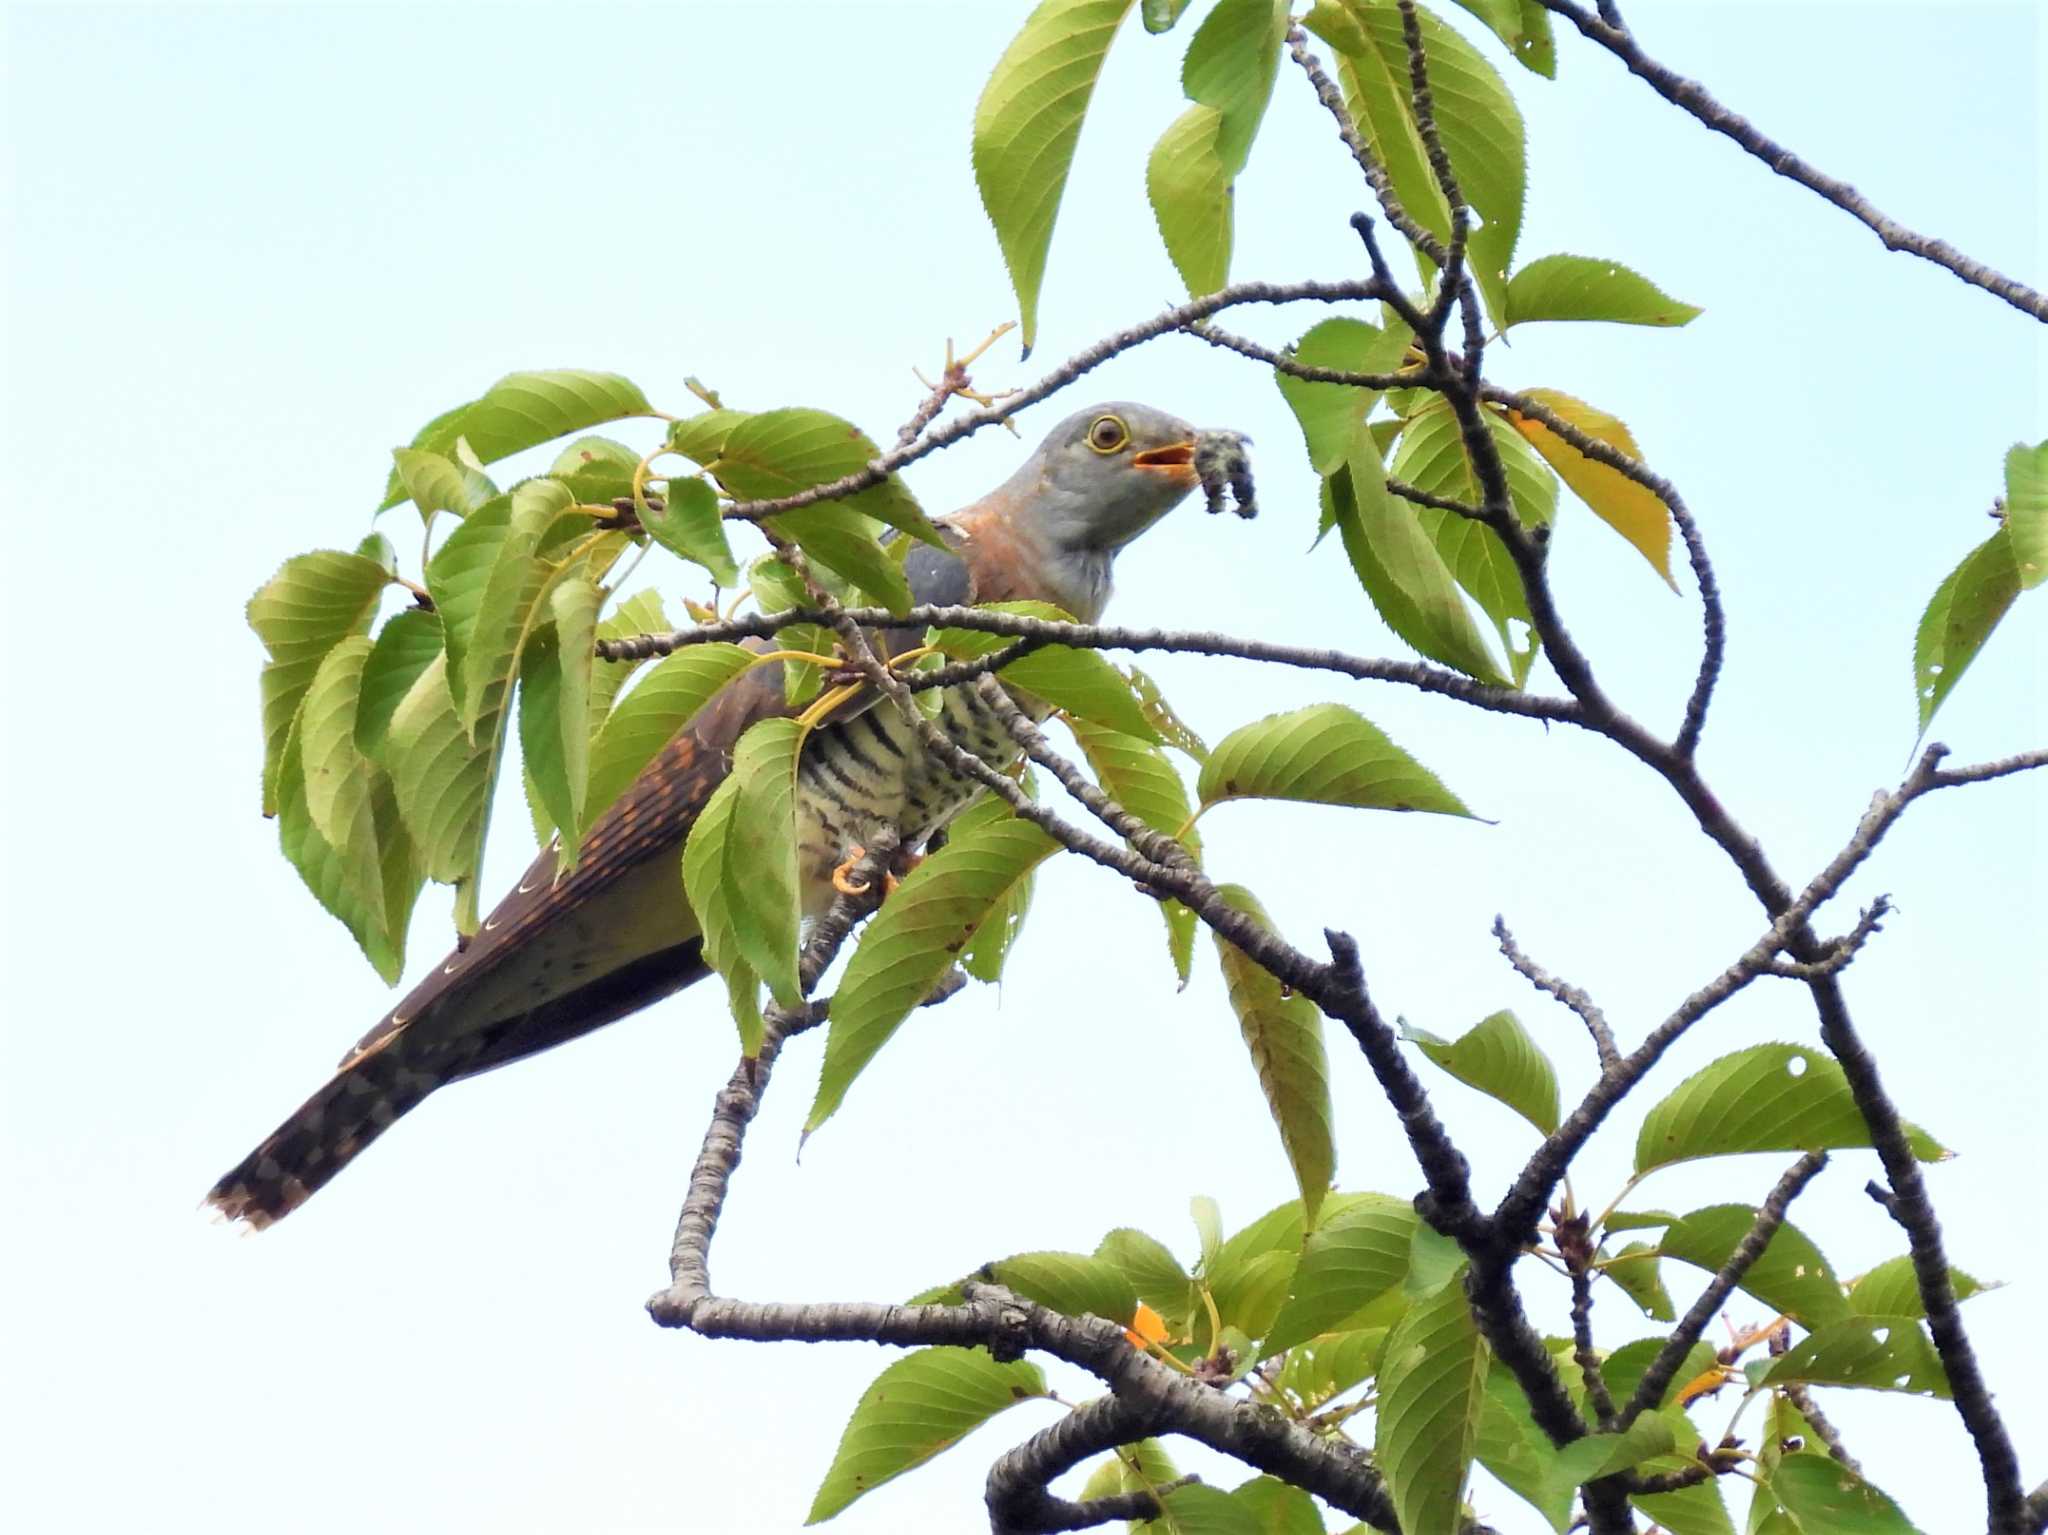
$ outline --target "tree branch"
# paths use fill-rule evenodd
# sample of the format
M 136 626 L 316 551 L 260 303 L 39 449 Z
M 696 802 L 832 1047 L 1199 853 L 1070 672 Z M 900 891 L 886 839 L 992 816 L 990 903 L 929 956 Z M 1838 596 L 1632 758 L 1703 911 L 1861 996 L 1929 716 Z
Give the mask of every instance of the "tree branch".
M 1497 915 L 1492 930 L 1502 952 L 1513 968 L 1534 986 L 1570 1008 L 1583 1022 L 1594 1043 L 1603 1071 L 1617 1068 L 1620 1064 L 1619 1052 L 1604 1014 L 1585 991 L 1554 977 L 1530 960 L 1520 948 L 1502 916 Z

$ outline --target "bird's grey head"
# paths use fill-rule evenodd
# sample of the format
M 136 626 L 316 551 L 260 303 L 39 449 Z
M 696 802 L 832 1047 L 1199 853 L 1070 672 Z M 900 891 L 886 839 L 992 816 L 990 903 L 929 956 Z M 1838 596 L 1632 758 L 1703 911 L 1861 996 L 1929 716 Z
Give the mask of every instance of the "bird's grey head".
M 1040 540 L 1068 600 L 1062 604 L 1086 620 L 1098 616 L 1109 594 L 1110 567 L 1116 553 L 1157 522 L 1201 483 L 1194 465 L 1197 432 L 1187 421 L 1135 402 L 1109 402 L 1074 413 L 1054 427 L 1006 488 L 1019 493 L 1015 503 L 1027 508 L 1030 532 Z

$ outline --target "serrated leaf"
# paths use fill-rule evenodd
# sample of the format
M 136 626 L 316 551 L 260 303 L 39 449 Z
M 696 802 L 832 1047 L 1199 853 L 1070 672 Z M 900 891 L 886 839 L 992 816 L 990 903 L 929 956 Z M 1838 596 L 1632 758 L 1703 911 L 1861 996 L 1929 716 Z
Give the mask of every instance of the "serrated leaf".
M 578 574 L 561 582 L 548 595 L 549 622 L 530 640 L 522 652 L 519 699 L 522 757 L 528 781 L 546 812 L 548 824 L 562 833 L 561 857 L 565 868 L 576 862 L 588 785 L 592 727 L 591 695 L 597 610 L 603 601 L 603 591 L 587 576 Z
M 1837 1275 L 1811 1240 L 1789 1222 L 1780 1225 L 1763 1252 L 1747 1272 L 1739 1288 L 1810 1329 L 1849 1316 L 1850 1308 Z M 1758 1213 L 1753 1206 L 1726 1203 L 1693 1211 L 1667 1229 L 1658 1245 L 1665 1256 L 1714 1272 L 1721 1268 L 1752 1229 Z
M 1189 4 L 1189 0 L 1142 0 L 1141 17 L 1146 30 L 1154 34 L 1162 34 L 1172 29 Z
M 1139 1300 L 1153 1308 L 1175 1332 L 1184 1330 L 1192 1302 L 1191 1278 L 1166 1246 L 1143 1232 L 1130 1228 L 1119 1228 L 1108 1233 L 1098 1245 L 1095 1256 L 1116 1266 L 1133 1288 Z
M 730 494 L 745 499 L 778 499 L 861 471 L 881 456 L 878 447 L 857 427 L 832 413 L 808 408 L 785 408 L 747 416 L 732 425 L 709 469 Z M 942 549 L 947 547 L 901 479 L 891 476 L 878 485 L 838 502 L 827 502 L 782 517 L 798 519 L 792 526 L 808 527 L 811 513 L 836 512 L 843 521 L 848 510 L 891 526 Z
M 394 711 L 428 666 L 444 653 L 440 617 L 430 609 L 414 607 L 394 615 L 378 633 L 363 670 L 355 722 L 356 747 L 366 756 L 379 759 Z
M 764 1025 L 759 1003 L 760 980 L 746 960 L 738 936 L 731 892 L 737 880 L 729 877 L 731 828 L 738 795 L 738 782 L 729 774 L 712 794 L 692 824 L 684 848 L 681 869 L 684 892 L 702 931 L 701 950 L 705 961 L 726 981 L 729 1008 L 740 1036 L 743 1053 L 752 1059 L 761 1047 Z
M 478 398 L 438 416 L 415 435 L 410 447 L 447 455 L 463 440 L 478 459 L 487 463 L 556 438 L 610 421 L 653 413 L 640 389 L 619 375 L 575 370 L 515 372 L 500 379 Z M 387 482 L 380 510 L 396 504 L 408 491 L 396 467 Z
M 1934 715 L 1974 659 L 2017 596 L 2022 586 L 2009 524 L 1974 549 L 1937 588 L 1922 615 L 1915 636 L 1914 673 L 1920 732 L 1925 732 Z
M 1869 1133 L 1838 1063 L 1819 1051 L 1786 1044 L 1766 1044 L 1725 1056 L 1698 1072 L 1651 1109 L 1638 1135 L 1635 1170 L 1638 1177 L 1654 1168 L 1696 1158 L 1762 1151 L 1807 1151 L 1871 1145 Z M 1945 1158 L 1949 1153 L 1923 1131 L 1909 1124 L 1905 1133 L 1915 1156 L 1924 1162 Z
M 842 1511 L 863 1494 L 932 1458 L 996 1415 L 1019 1402 L 1047 1395 L 1043 1373 L 1029 1361 L 998 1363 L 985 1350 L 941 1347 L 918 1350 L 892 1363 L 874 1380 L 857 1405 L 805 1521 L 817 1525 Z
M 495 718 L 482 720 L 475 740 L 463 727 L 447 684 L 446 654 L 435 656 L 393 711 L 382 754 L 392 778 L 398 808 L 426 876 L 457 887 L 455 918 L 458 935 L 474 934 L 479 920 L 477 882 L 502 740 Z
M 1504 1009 L 1489 1016 L 1452 1043 L 1410 1029 L 1408 1036 L 1430 1060 L 1464 1083 L 1507 1105 L 1547 1135 L 1555 1131 L 1559 1121 L 1558 1083 L 1550 1061 L 1512 1011 Z
M 1518 238 L 1523 212 L 1526 163 L 1522 118 L 1502 78 L 1470 44 L 1426 9 L 1417 12 L 1439 137 L 1463 196 L 1480 217 L 1467 242 L 1469 267 L 1496 327 L 1507 323 L 1507 270 Z M 1449 210 L 1426 159 L 1415 118 L 1408 53 L 1401 18 L 1394 8 L 1364 0 L 1319 0 L 1305 23 L 1342 53 L 1338 74 L 1354 117 L 1385 163 L 1397 196 L 1416 221 L 1447 242 L 1450 236 Z
M 1199 763 L 1207 758 L 1209 751 L 1202 738 L 1183 722 L 1164 698 L 1156 682 L 1141 669 L 1132 666 L 1126 669 L 1126 676 L 1144 714 L 1153 731 L 1162 742 Z
M 604 814 L 653 759 L 728 683 L 755 663 L 755 654 L 738 645 L 713 643 L 682 647 L 653 665 L 631 690 L 616 702 L 593 742 L 584 814 L 586 827 Z
M 1851 1283 L 1846 1300 L 1848 1310 L 1858 1315 L 1924 1318 L 1926 1314 L 1911 1256 L 1902 1255 L 1878 1265 Z M 1987 1286 L 1961 1270 L 1949 1268 L 1949 1280 L 1956 1299 L 1962 1301 L 1995 1286 Z
M 1667 1454 L 1679 1448 L 1671 1423 L 1659 1413 L 1646 1413 L 1638 1417 L 1625 1432 L 1589 1434 L 1557 1450 L 1557 1472 L 1567 1485 L 1576 1486 L 1638 1465 L 1655 1456 Z
M 1507 325 L 1539 321 L 1597 321 L 1659 327 L 1683 326 L 1704 311 L 1669 297 L 1643 276 L 1617 262 L 1575 255 L 1554 254 L 1533 260 L 1516 272 L 1507 285 Z
M 1152 829 L 1172 838 L 1187 826 L 1193 812 L 1185 784 L 1160 747 L 1145 739 L 1077 717 L 1068 723 L 1102 790 Z M 1190 828 L 1183 844 L 1198 862 L 1200 855 L 1200 837 Z
M 1488 1353 L 1470 1314 L 1462 1284 L 1453 1279 L 1422 1299 L 1393 1327 L 1382 1366 L 1374 1452 L 1403 1529 L 1417 1531 L 1454 1530 L 1476 1443 Z
M 1625 1403 L 1631 1399 L 1638 1385 L 1664 1346 L 1665 1338 L 1649 1337 L 1634 1340 L 1612 1351 L 1602 1362 L 1601 1373 L 1615 1403 Z M 1694 1344 L 1667 1384 L 1662 1399 L 1653 1406 L 1660 1409 L 1672 1403 L 1674 1396 L 1689 1382 L 1718 1364 L 1714 1351 L 1706 1342 Z
M 990 1279 L 1027 1299 L 1068 1316 L 1093 1315 L 1125 1326 L 1132 1320 L 1139 1298 L 1133 1285 L 1118 1265 L 1102 1257 L 1073 1253 L 1048 1251 L 1013 1255 L 986 1266 Z
M 806 728 L 794 719 L 773 718 L 757 722 L 746 731 L 735 748 L 728 781 L 735 785 L 731 822 L 726 841 L 726 901 L 740 955 L 784 1009 L 798 1007 L 804 1001 L 798 974 L 800 913 L 795 797 L 797 764 Z
M 280 763 L 277 817 L 281 850 L 322 906 L 342 922 L 385 982 L 395 984 L 402 972 L 406 935 L 413 906 L 424 878 L 401 820 L 389 779 L 359 756 L 344 783 L 330 787 L 329 819 L 336 832 L 331 838 L 314 822 L 302 749 L 304 714 L 289 729 Z M 368 640 L 353 636 L 331 654 L 335 664 L 321 667 L 330 680 L 325 688 L 317 681 L 309 698 L 333 766 L 341 755 L 353 753 L 353 730 L 346 684 L 357 671 Z
M 1201 1268 L 1205 1273 L 1214 1268 L 1222 1253 L 1223 1240 L 1219 1205 L 1211 1196 L 1197 1195 L 1190 1198 L 1190 1215 L 1197 1232 Z M 1294 1242 L 1298 1244 L 1301 1233 L 1299 1202 L 1281 1208 L 1292 1208 L 1295 1222 Z
M 1736 1535 L 1717 1477 L 1676 1491 L 1634 1496 L 1629 1502 L 1669 1535 Z M 1677 1455 L 1652 1458 L 1638 1466 L 1638 1473 L 1647 1476 L 1685 1469 L 1699 1463 L 1694 1457 Z
M 1160 1497 L 1161 1512 L 1158 1518 L 1133 1525 L 1132 1529 L 1146 1535 L 1259 1535 L 1259 1527 L 1251 1509 L 1220 1489 L 1192 1482 L 1165 1493 Z
M 1345 464 L 1364 420 L 1382 394 L 1356 386 L 1309 381 L 1276 370 L 1274 380 L 1301 428 L 1310 463 L 1319 474 L 1329 475 Z M 1290 359 L 1302 366 L 1365 374 L 1385 374 L 1399 369 L 1412 338 L 1406 327 L 1397 322 L 1384 330 L 1354 318 L 1338 317 L 1322 321 L 1305 333 L 1288 352 Z
M 428 524 L 436 512 L 445 510 L 463 518 L 498 494 L 496 487 L 482 472 L 458 460 L 452 453 L 402 447 L 393 449 L 394 479 Z
M 1481 20 L 1508 48 L 1517 61 L 1532 72 L 1547 78 L 1555 78 L 1556 59 L 1548 12 L 1535 0 L 1455 0 L 1460 6 Z
M 368 636 L 355 633 L 338 642 L 322 660 L 302 705 L 299 723 L 299 741 L 306 810 L 315 828 L 329 843 L 346 848 L 356 816 L 366 812 L 369 792 L 368 766 L 355 744 L 355 723 L 365 664 L 373 647 Z
M 738 571 L 723 525 L 718 500 L 711 486 L 697 478 L 668 480 L 661 509 L 651 508 L 642 515 L 642 524 L 663 548 L 703 567 L 721 589 L 738 584 Z
M 1354 807 L 1470 816 L 1470 812 L 1441 782 L 1364 718 L 1344 706 L 1330 702 L 1268 717 L 1234 731 L 1218 744 L 1201 770 L 1196 791 L 1203 808 L 1237 798 L 1280 799 Z
M 2005 528 L 2010 540 L 2019 583 L 2023 589 L 2035 587 L 2048 579 L 2048 440 L 2035 446 L 2015 445 L 2008 451 L 2004 468 L 2005 498 L 2004 514 Z
M 1636 548 L 1675 591 L 1677 587 L 1670 570 L 1671 523 L 1666 507 L 1651 491 L 1607 465 L 1586 457 L 1539 421 L 1510 411 L 1508 419 L 1573 491 L 1602 520 Z M 1559 391 L 1533 388 L 1524 393 L 1594 438 L 1641 462 L 1642 455 L 1627 426 L 1616 418 Z
M 1231 1003 L 1301 1193 L 1305 1220 L 1312 1223 L 1330 1182 L 1335 1162 L 1327 1061 L 1323 1044 L 1321 1012 L 1304 997 L 1292 993 L 1244 952 L 1218 934 L 1216 946 Z M 1219 886 L 1220 899 L 1270 931 L 1271 922 L 1255 897 L 1241 886 Z
M 457 622 L 460 610 L 441 600 L 449 582 L 444 575 L 436 586 L 440 556 L 428 568 L 428 585 L 442 614 L 451 664 L 450 680 L 465 727 L 474 732 L 480 719 L 505 707 L 524 644 L 537 625 L 538 607 L 555 571 L 541 556 L 542 543 L 558 519 L 572 510 L 574 503 L 566 487 L 554 480 L 540 479 L 523 482 L 511 492 L 509 514 L 479 589 L 462 588 L 461 607 L 474 609 L 467 625 Z M 466 523 L 449 542 L 450 546 L 475 523 Z
M 1389 1296 L 1390 1321 L 1318 1336 L 1288 1349 L 1278 1381 L 1280 1388 L 1294 1396 L 1311 1412 L 1375 1375 L 1393 1322 L 1406 1308 L 1406 1299 L 1396 1294 Z
M 1411 504 L 1390 495 L 1377 456 L 1362 444 L 1354 449 L 1347 465 L 1324 479 L 1322 490 L 1324 515 L 1340 532 L 1346 552 L 1365 592 L 1390 629 L 1419 653 L 1488 684 L 1505 686 L 1509 684 L 1479 631 L 1446 562 L 1425 531 Z
M 1136 696 L 1131 682 L 1097 651 L 1061 645 L 1045 645 L 1002 667 L 998 675 L 1007 683 L 1031 693 L 1074 718 L 1155 744 L 1159 739 Z M 948 628 L 937 630 L 931 642 L 952 660 L 976 659 L 1014 643 L 1010 637 L 974 630 Z M 1052 604 L 1034 600 L 980 604 L 986 611 L 1014 614 L 1060 622 L 1072 622 L 1071 616 Z M 1165 828 L 1169 835 L 1178 827 Z
M 1558 1463 L 1558 1450 L 1535 1422 L 1524 1394 L 1507 1368 L 1495 1362 L 1487 1373 L 1474 1458 L 1508 1489 L 1537 1509 L 1558 1535 L 1567 1535 L 1576 1498 L 1576 1484 L 1566 1481 Z
M 824 1123 L 839 1106 L 852 1082 L 914 1008 L 925 999 L 988 914 L 1013 886 L 1059 847 L 1049 835 L 1028 821 L 1013 818 L 976 827 L 953 838 L 911 872 L 869 923 L 835 993 L 820 1083 L 805 1128 L 806 1135 Z
M 1264 1337 L 1284 1304 L 1296 1260 L 1291 1250 L 1269 1250 L 1216 1264 L 1205 1280 L 1223 1327 L 1223 1344 L 1236 1350 L 1239 1365 L 1256 1362 L 1250 1350 L 1233 1344 L 1230 1335 L 1233 1330 L 1249 1341 Z M 1201 1351 L 1210 1354 L 1217 1346 L 1206 1308 L 1198 1306 L 1192 1316 L 1194 1345 Z
M 264 746 L 262 799 L 265 816 L 278 813 L 277 782 L 286 737 L 326 653 L 347 636 L 367 633 L 390 577 L 378 560 L 340 551 L 317 551 L 292 558 L 248 601 L 245 616 L 269 655 L 260 677 Z
M 1265 1339 L 1270 1352 L 1280 1352 L 1333 1329 L 1383 1295 L 1399 1289 L 1407 1273 L 1417 1218 L 1411 1203 L 1376 1194 L 1366 1194 L 1332 1214 L 1306 1235 L 1288 1299 Z
M 1891 1498 L 1827 1454 L 1803 1452 L 1785 1456 L 1769 1479 L 1769 1491 L 1796 1522 L 1800 1535 L 1920 1535 Z
M 1619 1252 L 1605 1256 L 1601 1272 L 1623 1290 L 1644 1314 L 1655 1320 L 1666 1322 L 1675 1321 L 1676 1311 L 1661 1276 L 1658 1249 L 1641 1242 L 1626 1245 Z
M 1219 0 L 1192 39 L 1182 68 L 1182 85 L 1193 106 L 1164 133 L 1147 164 L 1147 189 L 1165 245 L 1192 296 L 1212 292 L 1227 282 L 1232 236 L 1232 184 L 1243 169 L 1272 92 L 1289 15 L 1285 0 Z
M 1795 1383 L 1848 1386 L 1946 1398 L 1952 1395 L 1940 1360 L 1920 1322 L 1909 1318 L 1857 1317 L 1817 1328 L 1767 1365 L 1752 1383 L 1759 1388 Z
M 1609 1212 L 1604 1222 L 1604 1230 L 1611 1232 L 1667 1227 L 1679 1219 L 1675 1213 L 1657 1210 L 1637 1211 L 1617 1211 Z
M 1035 344 L 1038 300 L 1054 225 L 1078 137 L 1107 50 L 1130 5 L 1130 0 L 1041 0 L 999 60 L 976 105 L 971 157 L 980 198 L 994 227 L 1019 303 L 1024 354 Z
M 584 436 L 563 447 L 550 466 L 548 475 L 562 483 L 576 502 L 609 508 L 614 501 L 630 498 L 641 455 L 620 442 L 601 436 Z

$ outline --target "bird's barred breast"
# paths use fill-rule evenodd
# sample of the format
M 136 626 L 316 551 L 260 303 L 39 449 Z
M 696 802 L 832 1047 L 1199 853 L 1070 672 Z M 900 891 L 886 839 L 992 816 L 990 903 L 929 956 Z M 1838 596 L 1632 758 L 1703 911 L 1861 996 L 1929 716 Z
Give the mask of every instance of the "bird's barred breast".
M 831 871 L 884 827 L 895 827 L 904 847 L 916 848 L 974 796 L 979 786 L 935 759 L 894 704 L 884 699 L 849 719 L 822 727 L 804 745 L 797 781 L 798 844 L 807 910 L 821 911 L 832 901 Z M 1008 766 L 1021 751 L 993 712 L 968 690 L 947 688 L 936 723 L 955 744 L 997 765 Z

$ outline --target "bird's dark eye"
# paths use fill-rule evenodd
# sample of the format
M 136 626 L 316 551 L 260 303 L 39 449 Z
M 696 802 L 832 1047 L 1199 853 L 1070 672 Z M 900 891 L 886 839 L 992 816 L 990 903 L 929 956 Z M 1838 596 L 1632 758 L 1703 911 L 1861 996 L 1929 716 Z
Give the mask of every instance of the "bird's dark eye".
M 1106 415 L 1095 420 L 1089 428 L 1086 440 L 1089 446 L 1098 453 L 1107 454 L 1117 452 L 1130 441 L 1127 426 L 1118 416 Z

